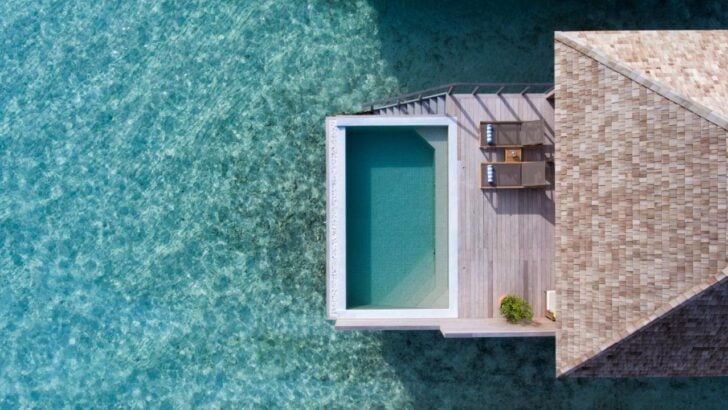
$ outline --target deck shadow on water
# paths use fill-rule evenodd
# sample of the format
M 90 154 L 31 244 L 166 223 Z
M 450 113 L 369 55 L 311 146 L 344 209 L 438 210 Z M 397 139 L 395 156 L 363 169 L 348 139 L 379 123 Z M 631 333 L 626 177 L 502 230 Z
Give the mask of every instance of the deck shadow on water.
M 575 1 L 553 2 L 516 0 L 507 2 L 468 0 L 453 2 L 426 0 L 414 4 L 400 1 L 372 0 L 371 4 L 377 12 L 379 35 L 382 57 L 389 63 L 391 74 L 397 77 L 402 92 L 458 81 L 523 82 L 547 82 L 553 80 L 553 32 L 563 30 L 667 29 L 715 29 L 728 27 L 726 6 L 718 1 L 707 2 L 689 1 L 615 1 L 593 2 Z
M 701 408 L 721 408 L 726 403 L 723 391 L 728 385 L 728 378 L 714 378 L 691 379 L 687 378 L 647 378 L 639 379 L 555 378 L 554 338 L 444 339 L 439 332 L 381 332 L 383 357 L 406 389 L 413 407 L 419 409 L 440 408 L 600 408 L 604 409 L 623 408 L 644 408 L 651 403 L 663 403 L 660 408 L 689 408 L 699 399 Z

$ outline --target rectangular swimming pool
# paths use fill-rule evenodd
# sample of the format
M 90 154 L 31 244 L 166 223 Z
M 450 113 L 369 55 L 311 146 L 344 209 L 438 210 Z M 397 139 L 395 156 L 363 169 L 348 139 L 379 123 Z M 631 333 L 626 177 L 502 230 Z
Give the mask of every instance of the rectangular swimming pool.
M 328 223 L 327 294 L 330 317 L 411 317 L 453 317 L 456 311 L 456 245 L 456 224 L 451 224 L 450 207 L 457 203 L 451 195 L 456 189 L 449 189 L 456 169 L 453 159 L 450 123 L 447 118 L 371 118 L 372 124 L 357 116 L 351 124 L 330 131 L 338 135 L 327 143 L 327 169 L 329 196 Z
M 359 127 L 346 134 L 346 192 L 347 308 L 448 308 L 447 245 L 447 127 Z

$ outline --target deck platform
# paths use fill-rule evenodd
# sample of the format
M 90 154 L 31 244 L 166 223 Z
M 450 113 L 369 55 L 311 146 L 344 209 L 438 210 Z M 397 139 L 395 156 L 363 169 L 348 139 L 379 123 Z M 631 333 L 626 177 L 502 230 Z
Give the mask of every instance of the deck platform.
M 542 317 L 536 318 L 529 324 L 510 324 L 502 318 L 461 319 L 338 319 L 335 323 L 336 330 L 439 330 L 447 338 L 498 337 L 547 337 L 555 335 L 556 323 Z
M 511 293 L 525 298 L 532 306 L 535 317 L 543 317 L 545 313 L 545 291 L 553 289 L 552 278 L 554 247 L 554 191 L 550 189 L 512 190 L 481 190 L 481 162 L 503 161 L 503 150 L 485 150 L 480 148 L 480 123 L 486 121 L 521 121 L 544 120 L 545 141 L 542 149 L 523 150 L 523 161 L 552 160 L 554 149 L 554 109 L 545 94 L 455 94 L 448 97 L 446 106 L 447 114 L 456 118 L 458 125 L 458 159 L 460 167 L 459 206 L 459 319 L 499 318 L 498 299 L 503 294 Z
M 481 148 L 481 122 L 530 121 L 542 120 L 544 133 L 543 145 L 518 151 L 520 161 L 553 161 L 554 145 L 554 107 L 547 93 L 504 94 L 447 94 L 444 103 L 445 111 L 430 115 L 436 118 L 445 115 L 455 119 L 457 132 L 452 138 L 457 140 L 456 164 L 458 168 L 457 243 L 458 250 L 457 301 L 457 312 L 449 316 L 428 319 L 424 314 L 410 318 L 355 318 L 329 317 L 336 320 L 336 329 L 344 330 L 440 330 L 445 337 L 519 337 L 554 336 L 557 324 L 545 318 L 546 308 L 546 290 L 553 290 L 554 224 L 555 215 L 553 182 L 547 188 L 529 189 L 481 189 L 481 163 L 505 161 L 505 149 Z M 508 324 L 500 315 L 498 309 L 499 297 L 507 294 L 513 294 L 525 298 L 532 306 L 535 321 L 527 325 Z M 405 122 L 407 116 L 386 111 L 378 115 L 399 117 Z M 327 287 L 329 294 L 335 291 L 328 283 Z

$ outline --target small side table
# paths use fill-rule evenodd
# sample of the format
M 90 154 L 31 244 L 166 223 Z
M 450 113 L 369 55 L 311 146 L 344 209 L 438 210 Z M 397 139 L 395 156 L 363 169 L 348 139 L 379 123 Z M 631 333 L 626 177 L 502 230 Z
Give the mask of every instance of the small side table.
M 509 163 L 516 162 L 522 162 L 522 148 L 506 148 L 504 151 L 505 156 L 504 161 Z

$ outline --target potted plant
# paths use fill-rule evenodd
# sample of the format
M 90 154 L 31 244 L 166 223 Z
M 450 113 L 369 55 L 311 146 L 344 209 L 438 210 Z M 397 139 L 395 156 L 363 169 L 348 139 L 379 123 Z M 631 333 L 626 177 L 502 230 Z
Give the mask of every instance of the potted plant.
M 527 301 L 515 295 L 506 295 L 500 299 L 500 313 L 509 323 L 514 323 L 531 322 L 533 315 L 531 307 Z

